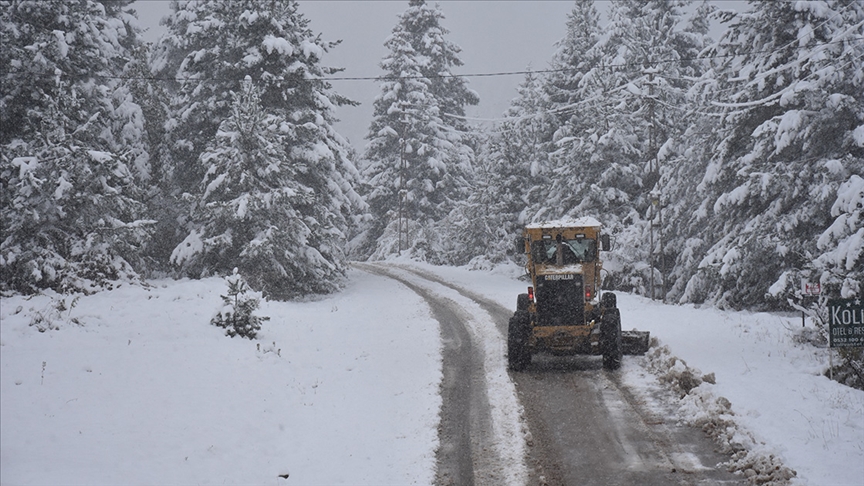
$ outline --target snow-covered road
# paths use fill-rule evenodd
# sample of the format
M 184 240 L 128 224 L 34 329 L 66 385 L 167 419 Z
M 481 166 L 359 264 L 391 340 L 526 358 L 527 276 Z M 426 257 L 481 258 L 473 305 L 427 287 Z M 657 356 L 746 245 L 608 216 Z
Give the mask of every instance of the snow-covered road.
M 524 372 L 510 374 L 510 380 L 518 392 L 518 415 L 499 417 L 499 421 L 523 421 L 526 463 L 530 465 L 529 484 L 565 485 L 573 484 L 594 485 L 742 484 L 744 480 L 729 473 L 721 463 L 730 459 L 727 455 L 716 453 L 714 444 L 699 430 L 667 420 L 669 409 L 664 415 L 645 407 L 646 400 L 657 397 L 644 397 L 641 389 L 621 384 L 620 376 L 640 372 L 637 364 L 631 362 L 622 372 L 610 373 L 602 370 L 600 358 L 580 356 L 570 358 L 535 356 L 534 363 Z M 483 327 L 482 331 L 474 330 L 473 335 L 487 346 L 491 343 L 503 342 L 511 310 L 473 290 L 457 285 L 432 273 L 409 266 L 402 266 L 418 285 L 436 288 L 471 310 L 473 327 Z M 493 395 L 512 394 L 512 384 L 503 382 L 488 384 Z M 476 484 L 501 484 L 478 474 Z M 493 373 L 499 372 L 504 362 L 488 363 Z M 502 353 L 493 343 L 491 353 Z M 448 361 L 445 355 L 444 370 L 448 369 Z

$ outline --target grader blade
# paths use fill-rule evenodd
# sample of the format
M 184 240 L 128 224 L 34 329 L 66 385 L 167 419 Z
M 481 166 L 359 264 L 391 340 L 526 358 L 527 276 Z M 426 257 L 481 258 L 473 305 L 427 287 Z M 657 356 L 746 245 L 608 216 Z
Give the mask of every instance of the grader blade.
M 633 330 L 629 331 L 621 331 L 621 342 L 623 355 L 640 355 L 644 354 L 648 351 L 650 343 L 650 333 L 646 331 L 638 331 Z

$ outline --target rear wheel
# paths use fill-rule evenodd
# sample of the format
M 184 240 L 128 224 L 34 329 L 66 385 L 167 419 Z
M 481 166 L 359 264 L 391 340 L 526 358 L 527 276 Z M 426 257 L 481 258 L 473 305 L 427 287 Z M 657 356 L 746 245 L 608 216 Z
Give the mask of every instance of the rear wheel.
M 508 365 L 511 370 L 516 371 L 521 371 L 525 369 L 531 360 L 530 350 L 528 348 L 528 343 L 530 332 L 530 317 L 528 311 L 517 310 L 513 317 L 510 318 L 508 329 Z
M 621 332 L 620 312 L 617 308 L 605 309 L 601 324 L 601 347 L 603 355 L 603 367 L 608 370 L 616 370 L 620 368 L 622 359 Z
M 617 297 L 615 293 L 609 292 L 603 292 L 601 299 L 601 306 L 608 309 L 617 307 Z

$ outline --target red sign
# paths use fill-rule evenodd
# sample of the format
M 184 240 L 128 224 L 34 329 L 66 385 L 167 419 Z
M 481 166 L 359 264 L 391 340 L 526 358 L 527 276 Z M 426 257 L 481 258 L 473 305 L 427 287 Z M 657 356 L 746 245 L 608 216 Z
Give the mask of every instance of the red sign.
M 818 282 L 810 282 L 802 279 L 801 284 L 801 289 L 803 295 L 817 296 L 821 294 L 821 284 Z

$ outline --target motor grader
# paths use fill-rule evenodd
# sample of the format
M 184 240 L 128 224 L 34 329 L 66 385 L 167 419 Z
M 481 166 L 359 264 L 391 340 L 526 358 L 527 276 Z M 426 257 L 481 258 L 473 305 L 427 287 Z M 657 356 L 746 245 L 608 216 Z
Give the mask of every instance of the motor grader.
M 601 223 L 593 218 L 584 218 L 530 224 L 525 227 L 522 237 L 516 241 L 518 250 L 527 254 L 527 268 L 532 283 L 527 292 L 518 296 L 516 310 L 509 322 L 508 335 L 508 366 L 515 371 L 523 370 L 530 364 L 533 354 L 547 352 L 556 355 L 588 354 L 602 356 L 603 368 L 613 371 L 621 366 L 622 354 L 642 354 L 648 350 L 649 333 L 636 331 L 622 332 L 620 314 L 615 293 L 601 291 L 601 251 L 609 251 L 611 247 L 609 235 L 601 233 Z

